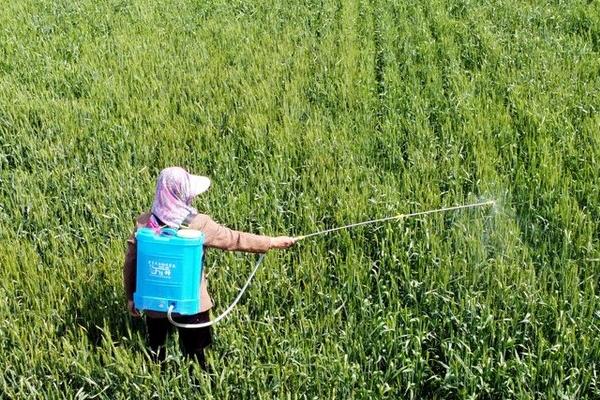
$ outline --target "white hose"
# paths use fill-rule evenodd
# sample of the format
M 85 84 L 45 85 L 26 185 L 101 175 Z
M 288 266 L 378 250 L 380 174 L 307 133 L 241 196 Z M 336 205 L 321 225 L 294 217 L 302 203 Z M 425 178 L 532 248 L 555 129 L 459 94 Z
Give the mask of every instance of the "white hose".
M 482 202 L 437 209 L 427 211 L 404 214 L 361 222 L 324 230 L 301 236 L 296 237 L 296 241 L 302 240 L 311 237 L 326 234 L 344 229 L 348 229 L 360 226 L 383 222 L 391 220 L 396 220 L 437 213 L 486 206 L 491 206 L 495 205 L 495 200 Z M 168 320 L 175 326 L 183 328 L 199 328 L 208 327 L 218 322 L 230 313 L 243 295 L 264 258 L 266 254 L 261 254 L 250 276 L 234 301 L 223 313 L 213 320 L 205 323 L 193 324 L 179 323 L 174 321 L 171 316 L 175 305 L 170 305 L 167 312 Z
M 201 328 L 208 327 L 218 322 L 228 315 L 233 309 L 239 301 L 249 285 L 255 274 L 258 268 L 261 264 L 265 256 L 264 252 L 260 256 L 252 272 L 244 285 L 238 294 L 238 295 L 228 308 L 221 314 L 213 320 L 205 323 L 194 324 L 180 323 L 177 322 L 172 319 L 172 313 L 175 305 L 170 305 L 167 312 L 167 318 L 174 326 L 182 328 Z

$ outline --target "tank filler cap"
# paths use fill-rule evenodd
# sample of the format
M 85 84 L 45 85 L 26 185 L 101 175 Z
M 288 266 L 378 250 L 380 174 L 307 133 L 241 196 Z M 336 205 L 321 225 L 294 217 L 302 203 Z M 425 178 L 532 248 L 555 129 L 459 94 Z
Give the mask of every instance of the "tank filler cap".
M 177 231 L 177 237 L 195 239 L 199 238 L 202 236 L 202 232 L 198 230 L 190 229 L 181 229 Z

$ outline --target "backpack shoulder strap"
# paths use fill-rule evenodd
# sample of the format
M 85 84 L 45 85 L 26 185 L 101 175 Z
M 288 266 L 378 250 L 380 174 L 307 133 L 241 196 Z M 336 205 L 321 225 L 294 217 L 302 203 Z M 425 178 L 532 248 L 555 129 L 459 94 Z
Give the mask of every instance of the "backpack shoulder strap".
M 190 228 L 190 225 L 193 220 L 196 216 L 197 214 L 192 212 L 190 213 L 189 213 L 181 224 L 179 229 L 184 228 Z

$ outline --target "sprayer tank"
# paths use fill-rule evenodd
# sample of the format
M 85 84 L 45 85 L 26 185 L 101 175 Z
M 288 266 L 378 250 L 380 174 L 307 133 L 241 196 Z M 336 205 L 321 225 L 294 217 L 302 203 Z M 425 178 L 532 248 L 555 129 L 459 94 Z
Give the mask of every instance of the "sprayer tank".
M 184 315 L 191 315 L 200 312 L 200 287 L 202 272 L 202 262 L 204 237 L 201 232 L 190 230 L 177 230 L 169 228 L 157 232 L 149 228 L 141 228 L 136 232 L 137 250 L 136 289 L 133 297 L 137 309 L 153 311 L 166 312 L 170 305 L 174 306 L 174 312 Z

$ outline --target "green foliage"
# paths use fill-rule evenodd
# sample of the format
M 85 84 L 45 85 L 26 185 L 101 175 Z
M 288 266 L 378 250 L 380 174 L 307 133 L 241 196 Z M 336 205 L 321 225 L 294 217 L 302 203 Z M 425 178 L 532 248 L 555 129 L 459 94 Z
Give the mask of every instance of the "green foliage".
M 283 1 L 274 3 L 231 1 L 33 1 L 3 2 L 0 17 L 0 267 L 0 397 L 7 398 L 461 398 L 600 398 L 600 113 L 600 5 L 599 1 L 432 0 L 424 1 Z M 289 251 L 271 253 L 236 313 L 217 327 L 209 358 L 214 374 L 190 371 L 172 341 L 167 368 L 162 371 L 147 359 L 142 322 L 127 317 L 120 283 L 124 244 L 137 214 L 150 207 L 157 171 L 172 164 L 213 177 L 214 185 L 195 205 L 229 227 L 267 234 L 304 234 L 346 223 L 486 199 L 499 201 L 494 211 L 480 209 L 370 227 L 308 240 Z M 251 257 L 211 251 L 207 263 L 217 312 L 231 300 L 251 268 Z

